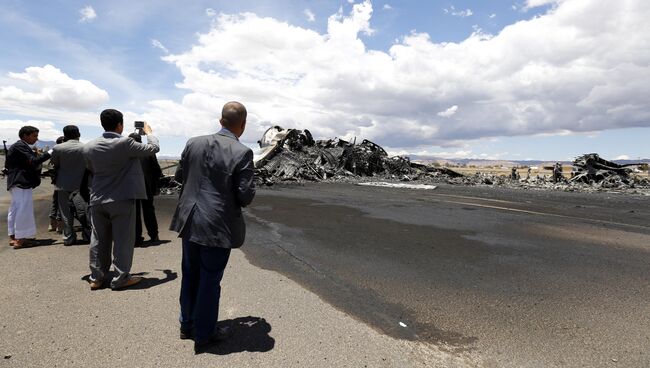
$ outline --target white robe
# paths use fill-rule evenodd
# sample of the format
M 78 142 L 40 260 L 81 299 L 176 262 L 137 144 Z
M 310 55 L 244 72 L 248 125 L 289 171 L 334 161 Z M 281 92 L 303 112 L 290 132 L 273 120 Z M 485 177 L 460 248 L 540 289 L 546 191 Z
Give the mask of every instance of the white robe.
M 7 217 L 9 236 L 14 235 L 16 239 L 30 238 L 36 236 L 36 229 L 33 206 L 33 189 L 23 189 L 16 187 L 10 188 L 11 198 L 11 203 Z

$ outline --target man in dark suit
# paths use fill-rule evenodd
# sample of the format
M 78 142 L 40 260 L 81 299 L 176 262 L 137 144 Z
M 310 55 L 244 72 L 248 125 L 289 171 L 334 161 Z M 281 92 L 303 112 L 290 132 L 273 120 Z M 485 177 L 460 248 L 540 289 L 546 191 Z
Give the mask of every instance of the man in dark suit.
M 155 213 L 154 196 L 159 195 L 159 181 L 163 174 L 155 154 L 148 156 L 139 158 L 143 173 L 145 184 L 147 199 L 138 199 L 136 202 L 136 222 L 135 245 L 142 246 L 144 241 L 142 234 L 142 218 L 151 242 L 159 242 L 157 217 Z M 128 136 L 141 144 L 141 137 L 139 133 L 133 133 Z
M 35 144 L 38 139 L 39 129 L 32 126 L 23 126 L 19 131 L 19 140 L 10 147 L 7 152 L 5 164 L 7 171 L 7 189 L 11 195 L 11 202 L 7 217 L 10 245 L 17 249 L 30 245 L 29 238 L 36 234 L 36 228 L 33 207 L 33 188 L 39 187 L 41 180 L 40 176 L 42 168 L 42 163 L 51 157 L 50 153 L 38 154 L 31 146 Z
M 92 291 L 102 287 L 111 265 L 111 249 L 113 254 L 113 265 L 118 275 L 111 280 L 111 289 L 120 289 L 134 285 L 141 281 L 141 277 L 133 277 L 130 273 L 133 258 L 135 235 L 135 200 L 146 198 L 145 184 L 139 158 L 159 152 L 158 139 L 152 135 L 151 129 L 146 122 L 143 129 L 147 137 L 148 144 L 139 143 L 121 135 L 124 129 L 122 112 L 112 109 L 103 110 L 100 116 L 102 126 L 105 131 L 102 136 L 87 143 L 83 151 L 86 165 L 92 176 L 89 206 L 92 225 L 92 231 L 90 249 L 90 287 Z
M 58 206 L 63 222 L 63 241 L 65 246 L 71 245 L 76 242 L 76 234 L 74 230 L 74 217 L 69 204 L 71 194 L 79 189 L 85 170 L 83 151 L 84 145 L 79 141 L 80 135 L 78 127 L 74 125 L 68 125 L 63 128 L 65 142 L 54 146 L 52 154 L 51 162 L 56 172 L 55 189 L 57 196 Z
M 237 140 L 245 131 L 247 110 L 240 102 L 229 102 L 222 108 L 221 129 L 217 134 L 195 137 L 189 140 L 182 154 L 176 174 L 176 180 L 183 184 L 177 207 L 172 219 L 170 229 L 179 233 L 183 246 L 181 291 L 180 296 L 180 339 L 194 338 L 194 349 L 197 354 L 203 352 L 211 346 L 227 337 L 230 331 L 228 327 L 216 328 L 221 287 L 220 283 L 232 248 L 238 248 L 244 243 L 245 225 L 240 208 L 251 203 L 255 193 L 253 178 L 254 171 L 252 150 Z

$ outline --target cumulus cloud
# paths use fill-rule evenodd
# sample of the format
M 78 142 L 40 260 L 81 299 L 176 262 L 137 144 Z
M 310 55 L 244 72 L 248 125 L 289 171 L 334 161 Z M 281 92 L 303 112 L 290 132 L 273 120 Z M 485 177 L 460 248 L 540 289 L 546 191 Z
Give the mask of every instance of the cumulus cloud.
M 7 109 L 21 106 L 27 109 L 32 108 L 50 108 L 68 110 L 82 110 L 96 107 L 108 101 L 108 93 L 86 80 L 79 80 L 73 79 L 59 69 L 51 65 L 47 65 L 43 67 L 27 67 L 24 73 L 9 73 L 8 77 L 20 86 L 12 85 L 0 86 L 0 109 Z
M 208 8 L 205 10 L 205 14 L 210 17 L 212 17 L 216 15 L 216 11 L 215 10 L 211 8 Z
M 166 53 L 169 53 L 169 51 L 160 41 L 156 39 L 152 39 L 152 46 L 161 50 Z
M 28 125 L 36 127 L 39 129 L 39 140 L 44 141 L 55 141 L 58 137 L 62 135 L 62 131 L 60 129 L 56 129 L 54 123 L 51 121 L 35 120 L 0 120 L 0 139 L 7 141 L 7 146 L 8 146 L 19 139 L 18 134 L 21 127 Z
M 389 4 L 384 4 L 383 7 L 384 10 L 391 10 L 392 8 L 393 7 Z
M 443 117 L 450 117 L 454 115 L 458 110 L 458 106 L 456 105 L 454 105 L 443 111 L 437 113 L 438 116 Z
M 403 36 L 387 52 L 368 49 L 361 36 L 371 33 L 372 6 L 369 0 L 355 4 L 349 14 L 337 13 L 328 18 L 327 31 L 321 33 L 250 13 L 217 16 L 211 30 L 199 36 L 197 43 L 183 53 L 166 56 L 165 60 L 177 66 L 184 79 L 177 85 L 188 92 L 182 101 L 156 101 L 148 113 L 164 119 L 171 110 L 184 117 L 184 129 L 191 132 L 213 129 L 221 104 L 232 99 L 243 101 L 249 109 L 249 128 L 243 139 L 253 143 L 270 124 L 310 129 L 317 137 L 365 137 L 387 147 L 457 146 L 469 140 L 488 137 L 585 132 L 649 125 L 650 113 L 646 97 L 650 95 L 650 47 L 649 28 L 650 4 L 642 0 L 604 3 L 596 0 L 566 0 L 539 16 L 507 26 L 495 36 L 477 30 L 461 42 L 434 43 L 428 34 L 414 32 Z M 452 106 L 463 106 L 453 112 L 453 122 L 443 115 Z M 170 122 L 168 132 L 176 134 L 178 125 Z
M 448 14 L 459 17 L 468 17 L 473 15 L 473 11 L 469 8 L 465 10 L 456 10 L 454 6 L 453 5 L 449 7 L 451 8 L 444 8 L 443 10 L 445 14 Z
M 96 12 L 95 11 L 92 7 L 93 6 L 85 6 L 85 7 L 79 10 L 80 17 L 79 22 L 86 23 L 92 22 L 97 16 Z
M 303 12 L 309 22 L 314 22 L 315 20 L 315 16 L 313 12 L 309 9 L 305 9 Z
M 628 160 L 631 158 L 627 155 L 620 155 L 616 157 L 615 160 Z

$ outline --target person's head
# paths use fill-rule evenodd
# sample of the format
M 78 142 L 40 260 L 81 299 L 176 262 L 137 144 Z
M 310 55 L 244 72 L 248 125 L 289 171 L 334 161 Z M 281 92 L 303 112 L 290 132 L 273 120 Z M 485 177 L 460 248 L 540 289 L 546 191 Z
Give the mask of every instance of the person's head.
M 131 138 L 135 140 L 136 142 L 141 143 L 142 143 L 142 140 L 140 134 L 134 132 L 134 133 L 129 134 L 129 138 Z
M 57 143 L 55 144 L 60 144 L 66 141 L 66 140 L 64 136 L 61 136 L 57 138 L 55 142 Z
M 226 128 L 238 137 L 242 135 L 245 129 L 246 123 L 247 111 L 243 104 L 238 102 L 232 101 L 225 104 L 222 109 L 222 116 L 220 120 L 221 125 Z
M 38 139 L 38 137 L 39 129 L 35 127 L 31 126 L 23 126 L 19 131 L 19 138 L 24 141 L 28 144 L 35 144 Z
M 78 127 L 74 125 L 68 125 L 63 128 L 63 133 L 66 141 L 71 140 L 78 140 L 80 137 L 80 133 Z
M 123 130 L 123 115 L 120 111 L 113 109 L 106 109 L 101 112 L 100 116 L 101 124 L 105 131 L 110 132 L 115 132 L 121 134 Z

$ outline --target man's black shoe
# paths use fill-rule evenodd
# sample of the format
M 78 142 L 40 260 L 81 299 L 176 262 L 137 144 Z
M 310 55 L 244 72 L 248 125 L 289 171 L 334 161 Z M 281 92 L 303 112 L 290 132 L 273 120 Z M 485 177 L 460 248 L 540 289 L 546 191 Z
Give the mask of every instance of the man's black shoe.
M 193 339 L 193 333 L 191 328 L 185 328 L 181 327 L 180 330 L 180 339 L 184 340 L 189 339 Z
M 224 327 L 217 328 L 211 337 L 204 341 L 198 342 L 195 341 L 194 348 L 195 354 L 200 354 L 205 352 L 217 344 L 229 338 L 232 334 L 232 329 L 228 326 L 222 326 Z
M 149 241 L 150 242 L 160 242 L 159 236 L 157 235 L 153 236 L 152 235 Z

